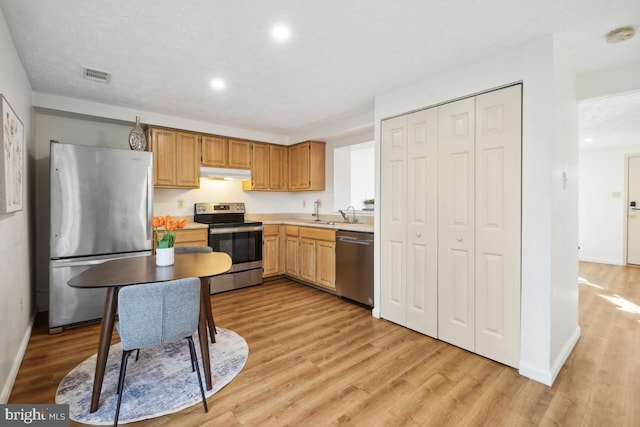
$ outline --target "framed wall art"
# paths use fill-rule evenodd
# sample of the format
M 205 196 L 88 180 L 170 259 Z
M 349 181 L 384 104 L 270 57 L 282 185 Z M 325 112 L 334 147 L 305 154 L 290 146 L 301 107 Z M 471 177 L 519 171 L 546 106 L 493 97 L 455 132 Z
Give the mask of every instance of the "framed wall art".
M 24 132 L 24 128 L 22 123 L 4 96 L 0 94 L 1 101 L 0 106 L 0 111 L 2 119 L 2 150 L 0 153 L 0 214 L 19 211 L 23 209 L 23 191 L 25 174 L 24 167 L 25 151 Z

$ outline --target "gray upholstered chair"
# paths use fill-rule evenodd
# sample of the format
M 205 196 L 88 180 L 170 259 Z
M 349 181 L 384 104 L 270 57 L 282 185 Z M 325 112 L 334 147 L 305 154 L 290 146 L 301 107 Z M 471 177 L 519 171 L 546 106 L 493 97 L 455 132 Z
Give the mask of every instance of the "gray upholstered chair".
M 148 284 L 123 287 L 119 292 L 118 299 L 118 313 L 119 319 L 117 326 L 121 341 L 123 351 L 117 391 L 118 395 L 114 424 L 117 427 L 124 386 L 124 382 L 128 358 L 132 352 L 144 348 L 172 342 L 183 339 L 187 340 L 191 358 L 192 370 L 196 370 L 203 402 L 204 411 L 208 413 L 208 409 L 192 336 L 197 327 L 199 319 L 200 295 L 200 280 L 196 278 L 182 279 Z
M 205 302 L 207 302 L 206 310 L 207 322 L 210 338 L 212 343 L 215 343 L 215 335 L 217 332 L 211 306 L 210 303 L 210 299 L 206 299 Z M 213 251 L 211 247 L 207 246 L 184 246 L 180 247 L 176 246 L 174 250 L 174 254 L 197 253 L 210 253 Z M 209 294 L 209 288 L 201 288 L 201 292 Z

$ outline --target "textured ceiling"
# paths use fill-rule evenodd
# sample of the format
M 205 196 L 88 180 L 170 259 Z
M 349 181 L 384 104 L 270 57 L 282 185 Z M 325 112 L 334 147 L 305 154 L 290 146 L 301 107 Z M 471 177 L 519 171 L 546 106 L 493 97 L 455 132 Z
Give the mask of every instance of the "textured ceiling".
M 580 144 L 582 149 L 595 149 L 607 147 L 635 147 L 640 152 L 640 92 L 608 98 L 584 101 L 579 104 Z
M 209 122 L 288 135 L 371 109 L 375 95 L 413 82 L 513 46 L 552 33 L 561 34 L 571 45 L 571 55 L 580 73 L 640 60 L 640 36 L 617 46 L 604 43 L 603 34 L 617 26 L 640 24 L 640 0 L 333 0 L 134 0 L 0 0 L 0 4 L 34 91 L 105 103 Z M 276 43 L 269 37 L 270 26 L 280 22 L 290 24 L 293 36 L 287 44 Z M 110 83 L 105 85 L 81 78 L 83 65 L 113 73 Z M 226 79 L 227 90 L 215 93 L 208 84 L 213 77 Z

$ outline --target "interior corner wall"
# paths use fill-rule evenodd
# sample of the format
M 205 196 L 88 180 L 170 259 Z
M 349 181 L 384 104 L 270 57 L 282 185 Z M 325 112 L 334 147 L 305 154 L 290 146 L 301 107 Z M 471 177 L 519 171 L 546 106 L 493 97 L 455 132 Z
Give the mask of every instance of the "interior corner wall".
M 555 46 L 556 41 L 553 36 L 547 36 L 439 75 L 431 76 L 416 84 L 378 95 L 375 100 L 376 175 L 376 199 L 381 201 L 379 180 L 380 120 L 517 82 L 523 82 L 522 237 L 522 288 L 520 373 L 537 381 L 550 385 L 555 377 L 552 361 L 556 360 L 551 344 L 559 341 L 554 337 L 557 318 L 551 313 L 564 307 L 570 313 L 577 311 L 577 301 L 570 298 L 562 298 L 552 304 L 553 292 L 572 293 L 565 290 L 573 286 L 577 291 L 577 274 L 569 284 L 564 281 L 576 271 L 577 253 L 562 254 L 557 262 L 551 259 L 567 247 L 577 246 L 577 216 L 573 223 L 563 218 L 565 205 L 573 203 L 573 197 L 558 209 L 553 205 L 559 201 L 554 195 L 558 184 L 556 173 L 565 169 L 571 174 L 575 173 L 572 156 L 578 140 L 562 139 L 577 131 L 577 111 L 575 120 L 563 124 L 554 122 L 555 112 L 560 107 L 565 113 L 569 107 L 555 104 L 559 99 L 553 94 L 556 89 L 554 76 Z M 375 306 L 379 308 L 380 280 L 379 249 L 376 253 L 375 288 Z M 567 144 L 566 164 L 553 146 L 557 144 Z M 376 217 L 376 247 L 379 248 L 380 220 Z M 560 336 L 564 336 L 565 326 L 560 324 Z M 570 215 L 577 211 L 577 205 L 568 210 Z M 573 348 L 568 340 L 562 348 Z M 566 322 L 572 324 L 578 320 L 572 318 Z M 566 224 L 566 229 L 560 229 L 559 224 Z
M 576 75 L 569 60 L 570 56 L 567 48 L 561 40 L 556 39 L 553 46 L 553 126 L 552 145 L 553 149 L 552 190 L 551 256 L 552 279 L 550 299 L 551 303 L 551 344 L 550 348 L 551 382 L 554 380 L 580 336 L 580 329 L 578 325 L 578 201 L 578 165 L 579 161 L 578 136 L 578 112 L 576 90 Z
M 33 272 L 34 237 L 33 188 L 34 163 L 33 159 L 34 147 L 32 135 L 32 120 L 31 87 L 26 73 L 15 48 L 3 14 L 0 9 L 0 86 L 0 90 L 23 124 L 25 140 L 25 172 L 23 176 L 23 210 L 0 215 L 0 273 L 0 323 L 2 327 L 2 337 L 0 341 L 0 404 L 7 402 L 30 335 L 33 316 L 35 312 Z

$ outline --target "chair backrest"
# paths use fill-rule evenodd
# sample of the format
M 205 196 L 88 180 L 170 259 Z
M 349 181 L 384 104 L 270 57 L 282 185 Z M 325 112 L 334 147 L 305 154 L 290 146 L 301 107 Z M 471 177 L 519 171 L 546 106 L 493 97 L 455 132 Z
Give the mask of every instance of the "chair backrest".
M 162 282 L 128 286 L 121 288 L 118 297 L 118 313 L 119 319 L 118 330 L 124 350 L 138 349 L 178 340 L 193 335 L 198 323 L 200 300 L 200 280 L 196 277 Z
M 174 253 L 176 254 L 193 253 L 210 253 L 214 250 L 211 247 L 207 246 L 184 246 L 180 247 L 176 246 L 174 249 Z

